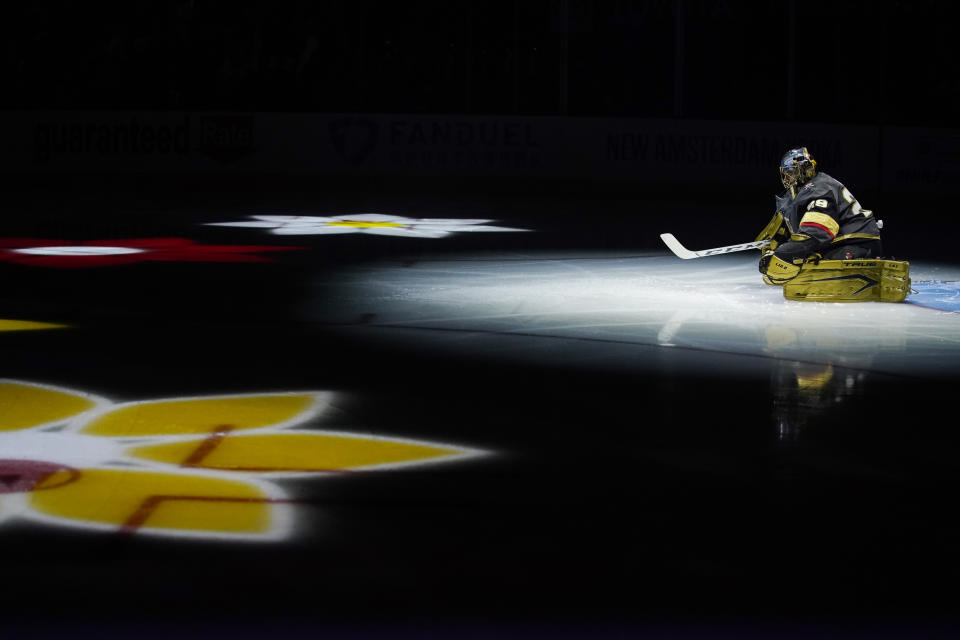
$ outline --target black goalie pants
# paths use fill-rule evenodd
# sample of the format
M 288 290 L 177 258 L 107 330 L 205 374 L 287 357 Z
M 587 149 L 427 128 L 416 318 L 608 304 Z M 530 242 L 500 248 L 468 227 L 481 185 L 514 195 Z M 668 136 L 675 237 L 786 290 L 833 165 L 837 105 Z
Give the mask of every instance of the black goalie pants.
M 842 260 L 857 259 L 879 258 L 882 252 L 882 244 L 880 240 L 871 240 L 866 242 L 851 244 L 845 244 L 827 249 L 821 254 L 823 259 L 838 259 Z

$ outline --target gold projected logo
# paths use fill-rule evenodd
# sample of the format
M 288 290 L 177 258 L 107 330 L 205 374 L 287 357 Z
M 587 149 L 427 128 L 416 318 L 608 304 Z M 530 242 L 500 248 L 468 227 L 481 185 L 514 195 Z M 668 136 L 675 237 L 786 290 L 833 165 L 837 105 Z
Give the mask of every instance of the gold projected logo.
M 415 238 L 444 238 L 456 233 L 469 232 L 517 232 L 526 230 L 488 225 L 493 220 L 450 218 L 414 218 L 380 213 L 360 213 L 335 216 L 266 215 L 254 215 L 250 221 L 207 223 L 211 226 L 259 228 L 277 235 L 328 235 L 357 233 Z
M 294 534 L 297 501 L 287 495 L 277 480 L 315 478 L 344 473 L 465 459 L 482 452 L 461 447 L 402 439 L 300 428 L 325 410 L 332 395 L 323 391 L 192 397 L 118 403 L 79 391 L 18 380 L 0 380 L 0 521 L 13 520 L 124 533 L 243 540 L 279 540 Z
M 66 328 L 67 325 L 31 321 L 8 319 L 4 319 L 0 318 L 0 332 L 25 331 L 53 329 Z

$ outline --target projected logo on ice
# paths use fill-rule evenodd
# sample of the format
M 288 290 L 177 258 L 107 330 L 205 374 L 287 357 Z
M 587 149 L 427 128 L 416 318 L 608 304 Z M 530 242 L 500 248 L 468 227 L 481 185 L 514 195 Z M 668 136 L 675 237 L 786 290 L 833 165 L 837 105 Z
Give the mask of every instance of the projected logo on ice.
M 212 226 L 261 228 L 278 235 L 323 235 L 357 233 L 420 238 L 440 238 L 461 232 L 516 232 L 528 230 L 488 225 L 492 220 L 483 219 L 423 218 L 412 218 L 376 213 L 362 213 L 328 217 L 281 215 L 265 215 L 251 216 L 251 221 L 208 223 Z
M 7 332 L 28 331 L 43 330 L 67 328 L 68 325 L 15 319 L 8 319 L 0 318 L 0 332 Z
M 144 262 L 266 262 L 271 259 L 256 254 L 263 252 L 294 250 L 300 247 L 289 247 L 246 245 L 204 245 L 189 239 L 177 238 L 156 238 L 101 240 L 72 243 L 68 241 L 14 238 L 0 238 L 0 261 L 33 266 L 65 268 L 78 268 L 112 266 Z
M 110 532 L 234 540 L 280 540 L 293 534 L 296 501 L 287 495 L 277 480 L 321 478 L 339 473 L 389 469 L 481 456 L 481 451 L 449 445 L 330 431 L 296 429 L 322 414 L 332 395 L 324 391 L 192 397 L 118 403 L 79 391 L 19 380 L 0 380 L 0 521 L 21 521 Z

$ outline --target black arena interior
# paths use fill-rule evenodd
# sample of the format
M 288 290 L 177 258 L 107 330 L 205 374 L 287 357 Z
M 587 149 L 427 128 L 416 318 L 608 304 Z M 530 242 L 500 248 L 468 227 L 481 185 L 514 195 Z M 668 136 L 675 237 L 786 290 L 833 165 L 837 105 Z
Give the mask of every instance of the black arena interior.
M 199 1 L 83 5 L 48 1 L 12 9 L 0 143 L 4 200 L 0 236 L 0 527 L 4 637 L 374 638 L 947 638 L 957 633 L 958 534 L 954 513 L 958 447 L 953 396 L 960 371 L 960 269 L 953 246 L 957 79 L 926 82 L 918 64 L 956 49 L 943 24 L 949 3 L 493 2 L 226 3 Z M 882 219 L 886 257 L 911 262 L 913 291 L 903 303 L 790 302 L 759 280 L 756 250 L 682 261 L 659 240 L 668 231 L 695 250 L 751 241 L 772 215 L 781 154 L 801 144 Z M 838 24 L 860 21 L 868 32 L 907 34 L 888 49 L 852 52 L 836 43 Z M 849 80 L 823 80 L 813 66 L 835 70 Z M 811 37 L 822 44 L 814 64 L 808 56 Z

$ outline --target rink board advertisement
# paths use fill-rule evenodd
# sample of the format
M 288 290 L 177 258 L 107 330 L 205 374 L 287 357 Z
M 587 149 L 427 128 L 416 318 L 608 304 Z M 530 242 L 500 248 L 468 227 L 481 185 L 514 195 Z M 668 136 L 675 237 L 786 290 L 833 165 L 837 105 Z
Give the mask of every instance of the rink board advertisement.
M 960 136 L 935 130 L 821 124 L 653 119 L 427 115 L 267 114 L 201 112 L 11 112 L 4 120 L 0 165 L 7 171 L 74 171 L 301 172 L 428 176 L 515 176 L 662 181 L 682 183 L 727 181 L 749 185 L 765 185 L 785 148 L 807 145 L 825 170 L 870 189 L 883 180 L 884 186 L 895 189 L 944 189 L 960 175 L 960 160 L 950 143 Z M 898 162 L 884 167 L 884 159 L 895 156 Z

